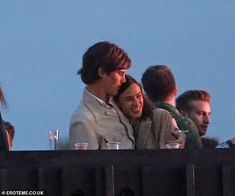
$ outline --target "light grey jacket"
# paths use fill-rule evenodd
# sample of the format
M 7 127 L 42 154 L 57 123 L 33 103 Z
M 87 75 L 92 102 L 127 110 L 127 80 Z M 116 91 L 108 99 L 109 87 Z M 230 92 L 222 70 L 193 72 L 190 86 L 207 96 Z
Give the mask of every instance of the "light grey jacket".
M 170 113 L 167 111 L 163 109 L 158 108 L 153 110 L 153 115 L 152 119 L 150 118 L 141 122 L 137 130 L 136 146 L 137 149 L 165 149 L 168 142 L 172 142 L 177 140 L 172 134 L 178 127 L 172 122 L 172 118 Z
M 78 107 L 73 114 L 71 119 L 69 133 L 71 148 L 72 150 L 74 143 L 83 142 L 88 142 L 88 149 L 106 149 L 106 142 L 120 142 L 120 149 L 133 149 L 135 144 L 134 143 L 133 129 L 126 117 L 123 115 L 114 102 L 112 102 L 113 108 L 105 106 L 106 105 L 102 104 L 96 99 L 84 90 L 82 99 Z

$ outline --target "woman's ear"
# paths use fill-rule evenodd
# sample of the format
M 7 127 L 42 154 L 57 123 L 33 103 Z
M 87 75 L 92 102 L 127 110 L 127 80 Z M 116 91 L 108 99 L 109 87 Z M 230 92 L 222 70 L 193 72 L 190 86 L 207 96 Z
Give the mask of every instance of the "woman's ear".
M 107 75 L 105 71 L 102 67 L 99 67 L 98 70 L 98 74 L 101 79 L 105 79 Z

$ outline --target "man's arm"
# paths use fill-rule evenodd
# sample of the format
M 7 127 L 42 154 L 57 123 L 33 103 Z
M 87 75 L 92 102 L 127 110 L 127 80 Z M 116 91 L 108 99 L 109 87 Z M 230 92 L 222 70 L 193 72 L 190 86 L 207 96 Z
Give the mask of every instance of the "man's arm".
M 74 121 L 70 126 L 69 137 L 70 141 L 70 145 L 71 149 L 74 149 L 74 144 L 77 143 L 84 143 L 84 142 L 88 143 L 88 149 L 99 149 L 99 143 L 97 135 L 94 130 L 94 125 L 93 127 L 91 122 L 90 124 L 87 120 L 86 122 L 82 121 Z

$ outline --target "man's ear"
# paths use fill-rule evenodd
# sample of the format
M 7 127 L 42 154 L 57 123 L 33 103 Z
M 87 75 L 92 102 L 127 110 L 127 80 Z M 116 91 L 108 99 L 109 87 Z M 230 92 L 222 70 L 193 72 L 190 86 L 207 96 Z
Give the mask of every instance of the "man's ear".
M 98 70 L 98 74 L 101 79 L 105 79 L 107 75 L 105 71 L 102 67 L 99 67 Z
M 178 93 L 178 87 L 176 85 L 174 95 L 176 97 Z

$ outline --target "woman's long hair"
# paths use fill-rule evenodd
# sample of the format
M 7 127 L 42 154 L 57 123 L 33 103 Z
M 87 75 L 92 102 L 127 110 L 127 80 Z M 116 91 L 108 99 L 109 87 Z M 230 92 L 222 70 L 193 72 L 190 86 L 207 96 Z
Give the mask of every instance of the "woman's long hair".
M 143 98 L 143 108 L 141 118 L 142 120 L 146 120 L 147 118 L 151 117 L 152 113 L 152 109 L 150 104 L 149 101 L 148 101 L 143 93 L 143 90 L 141 84 L 134 79 L 134 78 L 129 75 L 126 75 L 126 82 L 122 84 L 118 91 L 117 95 L 114 96 L 114 100 L 117 104 L 119 102 L 119 98 L 122 93 L 126 90 L 133 84 L 137 84 L 140 88 Z
M 7 103 L 5 98 L 4 95 L 3 91 L 0 85 L 0 106 L 2 106 L 6 108 L 7 107 Z
M 5 130 L 4 124 L 1 116 L 1 111 L 0 114 L 0 151 L 7 151 L 9 150 L 9 146 Z M 4 96 L 3 92 L 1 88 L 1 85 L 0 87 L 0 106 L 2 106 L 6 108 L 7 107 L 7 103 Z

